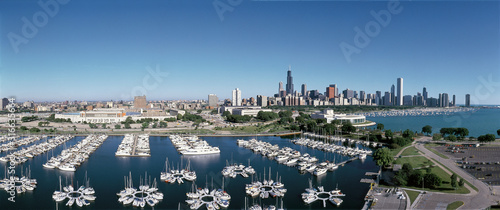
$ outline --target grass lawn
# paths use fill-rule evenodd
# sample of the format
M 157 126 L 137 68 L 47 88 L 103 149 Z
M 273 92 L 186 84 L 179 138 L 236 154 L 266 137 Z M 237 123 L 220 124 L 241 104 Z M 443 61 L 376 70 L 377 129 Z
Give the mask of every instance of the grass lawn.
M 477 187 L 476 187 L 470 183 L 466 180 L 464 178 L 465 183 L 467 184 L 472 188 L 477 191 L 478 191 Z M 451 170 L 447 167 L 437 161 L 438 160 L 432 159 L 443 167 L 447 169 L 449 171 L 453 171 Z M 459 176 L 458 176 L 458 178 L 463 178 Z
M 431 173 L 433 173 L 440 177 L 443 182 L 442 181 L 442 185 L 435 189 L 425 188 L 423 190 L 429 191 L 449 193 L 453 193 L 466 194 L 470 192 L 466 187 L 458 187 L 456 190 L 451 187 L 451 185 L 450 181 L 451 175 L 448 175 L 444 170 L 437 166 L 433 166 L 435 167 L 431 167 Z M 416 157 L 407 157 L 399 158 L 396 160 L 396 164 L 399 164 L 410 163 L 414 168 L 425 167 L 429 165 L 429 160 L 426 158 L 422 156 L 418 156 Z M 422 168 L 424 169 L 420 169 L 424 175 L 426 173 L 426 169 Z M 420 187 L 409 187 L 407 188 L 412 188 L 422 190 L 422 188 Z M 452 170 L 447 169 L 450 171 Z
M 413 146 L 408 148 L 402 152 L 401 156 L 416 155 L 421 155 L 417 152 L 419 151 Z
M 421 192 L 409 190 L 405 190 L 408 195 L 408 196 L 410 200 L 410 205 L 412 205 L 415 200 L 420 193 Z
M 405 147 L 401 147 L 396 149 L 391 149 L 390 152 L 391 150 L 391 155 L 394 156 L 395 156 Z
M 454 210 L 458 208 L 464 204 L 464 202 L 462 201 L 456 201 L 454 202 L 449 204 L 446 209 L 449 210 Z
M 448 157 L 435 150 L 431 147 L 436 146 L 438 145 L 434 144 L 425 144 L 424 146 L 429 150 L 442 158 L 446 159 L 450 159 Z
M 428 166 L 428 163 L 426 162 L 430 161 L 426 158 L 422 156 L 417 156 L 415 157 L 405 157 L 399 158 L 396 160 L 396 164 L 400 164 L 402 165 L 405 163 L 409 163 L 411 164 L 413 168 L 417 168 L 421 167 Z

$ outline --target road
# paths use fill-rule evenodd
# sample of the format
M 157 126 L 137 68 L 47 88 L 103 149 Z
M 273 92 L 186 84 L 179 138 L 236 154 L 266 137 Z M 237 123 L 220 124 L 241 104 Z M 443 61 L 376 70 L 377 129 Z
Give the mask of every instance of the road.
M 424 147 L 424 142 L 432 140 L 430 137 L 424 137 L 417 140 L 418 142 L 415 143 L 415 147 L 423 153 L 427 157 L 432 158 L 436 160 L 442 164 L 447 167 L 459 176 L 463 178 L 473 185 L 478 188 L 478 192 L 473 191 L 468 194 L 448 194 L 438 193 L 434 192 L 426 194 L 420 200 L 418 205 L 417 203 L 416 209 L 426 209 L 433 208 L 431 209 L 442 208 L 442 204 L 439 203 L 445 202 L 450 203 L 454 201 L 460 200 L 464 202 L 464 205 L 459 209 L 483 209 L 488 207 L 492 205 L 496 205 L 500 200 L 500 196 L 496 195 L 492 195 L 489 187 L 484 183 L 478 180 L 474 177 L 457 167 L 456 162 L 452 159 L 444 159 L 435 154 L 431 151 Z M 437 202 L 437 205 L 431 206 L 429 204 Z

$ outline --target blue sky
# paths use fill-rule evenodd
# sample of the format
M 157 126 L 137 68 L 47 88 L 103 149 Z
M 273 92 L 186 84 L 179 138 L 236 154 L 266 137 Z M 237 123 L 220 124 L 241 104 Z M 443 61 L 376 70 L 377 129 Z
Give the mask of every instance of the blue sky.
M 340 89 L 364 90 L 368 93 L 389 91 L 398 77 L 404 77 L 404 95 L 414 95 L 426 86 L 430 96 L 436 97 L 441 92 L 457 95 L 457 103 L 463 103 L 465 93 L 471 94 L 474 102 L 481 104 L 500 104 L 500 9 L 499 1 L 401 1 L 396 8 L 402 11 L 393 15 L 385 26 L 378 24 L 379 30 L 372 24 L 377 21 L 370 12 L 383 13 L 390 7 L 387 1 L 238 1 L 217 0 L 147 1 L 112 0 L 102 1 L 84 1 L 72 0 L 65 4 L 58 4 L 58 10 L 51 15 L 46 13 L 37 1 L 3 0 L 0 4 L 0 97 L 15 96 L 19 101 L 108 100 L 131 100 L 135 94 L 146 93 L 148 100 L 175 99 L 206 99 L 208 94 L 215 93 L 221 99 L 230 97 L 231 89 L 241 88 L 244 99 L 260 94 L 271 96 L 277 92 L 279 80 L 286 83 L 286 71 L 291 64 L 296 91 L 305 82 L 309 90 L 317 89 L 322 93 L 329 84 L 337 84 Z M 358 47 L 359 53 L 351 54 L 350 63 L 339 46 L 342 42 L 355 47 L 356 26 L 366 33 L 366 25 L 372 31 L 369 44 Z M 33 23 L 34 16 L 38 22 L 37 32 L 23 36 L 23 17 Z M 214 1 L 228 9 L 220 17 L 214 6 Z M 12 44 L 15 35 L 28 42 Z M 154 78 L 150 72 L 163 72 Z

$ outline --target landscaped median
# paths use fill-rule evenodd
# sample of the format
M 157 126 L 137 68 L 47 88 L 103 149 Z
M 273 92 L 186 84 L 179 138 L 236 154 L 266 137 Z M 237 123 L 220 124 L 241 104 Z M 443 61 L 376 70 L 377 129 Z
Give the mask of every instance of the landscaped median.
M 453 210 L 457 209 L 463 205 L 464 205 L 464 202 L 462 201 L 455 201 L 455 202 L 448 204 L 447 208 L 445 209 L 449 210 Z

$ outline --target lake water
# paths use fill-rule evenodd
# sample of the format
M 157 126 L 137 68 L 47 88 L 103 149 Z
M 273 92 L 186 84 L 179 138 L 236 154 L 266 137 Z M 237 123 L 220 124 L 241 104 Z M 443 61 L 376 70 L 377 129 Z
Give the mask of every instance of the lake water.
M 390 129 L 393 131 L 400 131 L 408 129 L 415 131 L 421 132 L 423 127 L 426 125 L 432 126 L 433 133 L 439 133 L 439 130 L 444 127 L 466 127 L 469 131 L 469 136 L 478 137 L 479 135 L 490 134 L 496 134 L 496 132 L 500 127 L 500 109 L 480 109 L 474 112 L 459 112 L 449 115 L 421 116 L 402 116 L 380 117 L 367 117 L 368 120 L 384 124 L 384 129 Z M 376 126 L 372 126 L 371 128 L 376 128 Z
M 41 167 L 52 155 L 52 151 L 33 158 L 16 168 L 16 173 L 20 175 L 21 168 L 31 167 L 32 178 L 37 179 L 38 183 L 37 188 L 32 192 L 16 195 L 14 204 L 7 200 L 9 196 L 5 190 L 0 190 L 0 209 L 67 209 L 65 202 L 56 203 L 51 196 L 54 191 L 59 189 L 59 176 L 61 176 L 63 184 L 67 183 L 82 184 L 86 171 L 90 180 L 90 185 L 95 189 L 97 198 L 90 206 L 83 208 L 94 209 L 137 209 L 130 206 L 124 206 L 119 202 L 116 193 L 124 188 L 124 179 L 131 171 L 135 188 L 139 185 L 140 177 L 144 178 L 145 171 L 150 176 L 157 179 L 159 191 L 165 195 L 163 200 L 154 209 L 177 209 L 179 204 L 181 209 L 189 209 L 185 202 L 187 193 L 192 189 L 191 181 L 183 184 L 170 184 L 159 181 L 160 174 L 165 168 L 165 160 L 168 156 L 169 163 L 180 164 L 186 164 L 190 159 L 191 169 L 197 172 L 196 186 L 204 187 L 207 183 L 209 188 L 220 188 L 222 181 L 221 171 L 228 160 L 248 165 L 248 159 L 257 172 L 254 178 L 262 177 L 265 169 L 267 174 L 270 167 L 273 180 L 277 172 L 285 186 L 288 190 L 283 199 L 283 206 L 288 209 L 318 209 L 323 207 L 320 201 L 307 206 L 301 199 L 301 195 L 308 186 L 311 178 L 314 186 L 323 185 L 327 191 L 337 187 L 345 193 L 344 202 L 337 208 L 327 202 L 327 208 L 350 209 L 360 209 L 364 202 L 364 197 L 369 188 L 369 184 L 359 182 L 363 178 L 370 178 L 363 175 L 368 171 L 374 172 L 379 169 L 369 155 L 365 161 L 357 160 L 349 163 L 333 172 L 329 172 L 318 178 L 309 173 L 300 174 L 296 168 L 279 164 L 275 161 L 254 153 L 247 149 L 236 145 L 236 139 L 249 139 L 253 137 L 201 137 L 211 145 L 219 147 L 221 151 L 220 155 L 199 156 L 184 157 L 176 151 L 168 137 L 150 136 L 151 157 L 115 157 L 115 152 L 124 136 L 111 136 L 74 172 L 67 172 Z M 271 198 L 262 200 L 249 197 L 245 194 L 245 184 L 250 183 L 252 179 L 239 176 L 233 179 L 225 178 L 225 190 L 232 196 L 229 209 L 243 209 L 246 196 L 249 204 L 253 203 L 266 204 L 276 204 L 278 200 Z M 258 137 L 259 140 L 267 141 L 282 147 L 287 146 L 298 150 L 302 153 L 306 152 L 316 157 L 321 161 L 327 159 L 331 161 L 335 158 L 336 163 L 350 158 L 338 154 L 328 153 L 292 144 L 289 139 L 278 137 Z M 53 154 L 58 156 L 64 147 L 70 147 L 84 138 L 79 136 L 54 149 Z M 7 164 L 0 161 L 0 167 L 5 168 Z M 147 205 L 145 209 L 152 209 Z M 75 204 L 74 209 L 79 209 Z

